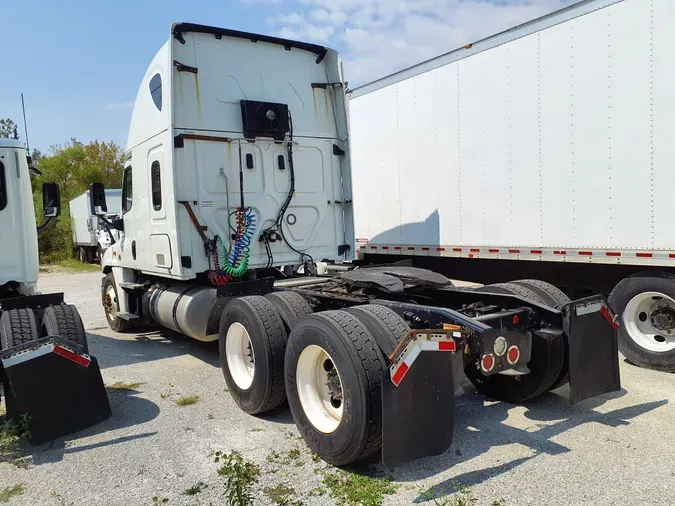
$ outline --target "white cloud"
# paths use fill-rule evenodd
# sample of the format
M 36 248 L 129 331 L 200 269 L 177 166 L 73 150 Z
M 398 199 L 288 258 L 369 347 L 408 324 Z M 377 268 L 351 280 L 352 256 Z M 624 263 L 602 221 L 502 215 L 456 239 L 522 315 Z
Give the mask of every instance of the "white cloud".
M 107 111 L 111 111 L 129 109 L 133 108 L 134 104 L 134 101 L 122 101 L 124 102 L 114 103 L 105 104 L 104 109 Z
M 284 18 L 276 17 L 279 36 L 327 44 L 339 50 L 345 61 L 345 72 L 351 87 L 373 80 L 475 41 L 570 4 L 575 0 L 288 0 L 280 4 L 289 9 Z

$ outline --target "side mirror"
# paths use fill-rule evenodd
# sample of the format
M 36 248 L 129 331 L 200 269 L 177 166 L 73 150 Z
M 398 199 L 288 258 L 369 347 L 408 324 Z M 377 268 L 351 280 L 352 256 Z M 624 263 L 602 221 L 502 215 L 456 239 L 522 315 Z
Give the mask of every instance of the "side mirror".
M 60 190 L 58 184 L 54 183 L 43 183 L 42 189 L 43 207 L 43 213 L 45 218 L 54 218 L 60 215 L 61 208 L 60 207 Z
M 114 229 L 120 231 L 124 231 L 124 220 L 121 218 L 115 218 L 112 223 Z
M 89 185 L 89 189 L 90 207 L 91 214 L 98 215 L 103 215 L 107 214 L 107 209 L 105 191 L 103 183 L 94 183 Z

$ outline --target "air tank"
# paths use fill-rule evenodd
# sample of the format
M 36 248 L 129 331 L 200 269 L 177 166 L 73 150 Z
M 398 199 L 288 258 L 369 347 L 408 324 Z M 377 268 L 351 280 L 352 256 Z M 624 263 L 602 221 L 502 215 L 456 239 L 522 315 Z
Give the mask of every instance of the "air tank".
M 150 294 L 149 303 L 150 314 L 155 321 L 161 325 L 200 341 L 214 341 L 218 339 L 218 333 L 206 335 L 208 319 L 211 309 L 216 299 L 216 288 L 185 284 L 161 284 L 153 287 Z

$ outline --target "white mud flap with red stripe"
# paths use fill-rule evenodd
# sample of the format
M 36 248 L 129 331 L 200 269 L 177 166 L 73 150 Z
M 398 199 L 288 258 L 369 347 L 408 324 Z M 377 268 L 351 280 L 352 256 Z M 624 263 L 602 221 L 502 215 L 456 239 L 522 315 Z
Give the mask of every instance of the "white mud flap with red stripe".
M 571 302 L 562 308 L 564 320 L 564 330 L 569 340 L 569 352 L 570 392 L 571 402 L 575 403 L 602 394 L 621 390 L 618 353 L 617 332 L 619 327 L 616 316 L 611 312 L 603 296 L 594 296 Z
M 385 371 L 382 383 L 383 418 L 382 451 L 382 460 L 387 467 L 392 468 L 420 458 L 443 454 L 452 443 L 454 427 L 454 386 L 451 357 L 458 347 L 452 334 L 461 338 L 460 331 L 444 330 L 412 330 L 401 342 L 390 358 L 392 362 L 389 371 Z
M 29 417 L 32 443 L 36 444 L 67 435 L 98 423 L 110 417 L 112 412 L 96 358 L 84 353 L 82 347 L 58 336 L 49 336 L 4 350 L 0 353 L 8 419 L 25 413 Z

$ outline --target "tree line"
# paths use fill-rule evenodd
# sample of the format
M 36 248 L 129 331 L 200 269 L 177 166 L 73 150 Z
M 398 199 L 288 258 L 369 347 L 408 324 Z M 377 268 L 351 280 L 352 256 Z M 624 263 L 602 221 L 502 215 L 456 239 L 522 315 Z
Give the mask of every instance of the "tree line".
M 123 169 L 123 149 L 113 142 L 101 142 L 97 140 L 85 144 L 74 138 L 64 145 L 52 145 L 46 155 L 34 149 L 31 154 L 34 164 L 43 175 L 31 176 L 34 203 L 38 222 L 42 222 L 42 182 L 57 182 L 60 187 L 62 212 L 58 218 L 38 234 L 40 257 L 41 263 L 48 263 L 66 259 L 75 256 L 72 240 L 72 221 L 70 217 L 69 201 L 85 192 L 91 183 L 103 183 L 106 188 L 121 188 Z M 10 118 L 0 119 L 0 137 L 13 138 L 18 137 L 15 123 Z

